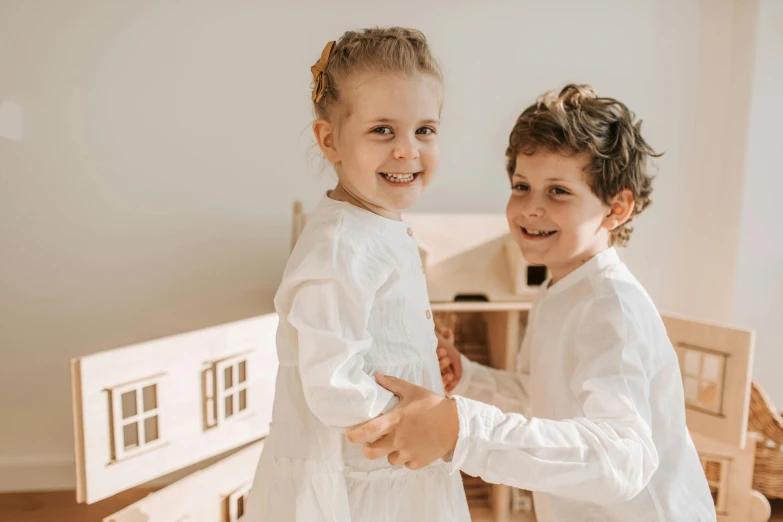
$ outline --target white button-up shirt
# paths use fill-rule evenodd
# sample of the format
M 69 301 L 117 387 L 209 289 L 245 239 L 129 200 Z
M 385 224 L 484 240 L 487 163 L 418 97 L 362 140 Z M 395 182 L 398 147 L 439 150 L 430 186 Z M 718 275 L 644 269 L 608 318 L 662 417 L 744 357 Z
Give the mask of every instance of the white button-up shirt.
M 453 455 L 453 468 L 493 483 L 499 483 L 533 491 L 538 521 L 694 522 L 716 520 L 716 513 L 703 469 L 686 426 L 684 397 L 678 360 L 661 319 L 650 297 L 617 255 L 615 248 L 608 248 L 552 286 L 543 288 L 532 308 L 515 373 L 491 369 L 462 358 L 464 374 L 451 394 L 457 403 L 460 425 L 458 442 Z

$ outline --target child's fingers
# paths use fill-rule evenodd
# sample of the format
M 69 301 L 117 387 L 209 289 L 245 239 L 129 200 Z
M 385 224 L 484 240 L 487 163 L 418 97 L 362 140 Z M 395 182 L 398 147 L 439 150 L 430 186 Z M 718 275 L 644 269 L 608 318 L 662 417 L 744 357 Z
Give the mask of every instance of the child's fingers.
M 439 358 L 439 362 L 440 370 L 442 371 L 451 366 L 452 365 L 451 361 L 449 357 L 446 356 L 444 357 Z

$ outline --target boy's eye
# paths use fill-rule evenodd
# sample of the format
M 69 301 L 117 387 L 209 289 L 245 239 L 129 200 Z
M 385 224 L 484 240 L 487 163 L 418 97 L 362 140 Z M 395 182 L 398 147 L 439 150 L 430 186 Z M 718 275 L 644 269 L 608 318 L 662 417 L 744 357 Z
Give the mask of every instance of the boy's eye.
M 432 134 L 436 131 L 431 127 L 422 127 L 418 129 L 417 128 L 416 134 L 422 134 L 427 135 Z
M 381 134 L 390 134 L 394 131 L 388 126 L 380 126 L 375 128 L 371 131 L 374 133 Z
M 558 195 L 565 195 L 569 194 L 569 192 L 559 187 L 553 187 L 551 190 L 553 194 Z
M 529 189 L 529 188 L 527 184 L 519 183 L 513 185 L 512 186 L 512 190 L 519 191 L 525 191 Z

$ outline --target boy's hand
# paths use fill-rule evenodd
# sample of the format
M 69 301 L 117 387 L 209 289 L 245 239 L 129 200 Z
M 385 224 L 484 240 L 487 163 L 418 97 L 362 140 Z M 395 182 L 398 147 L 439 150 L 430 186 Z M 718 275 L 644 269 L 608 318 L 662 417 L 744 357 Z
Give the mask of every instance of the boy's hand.
M 349 442 L 364 444 L 362 451 L 366 458 L 373 460 L 386 456 L 389 463 L 394 466 L 403 465 L 412 470 L 421 469 L 455 449 L 459 433 L 459 422 L 456 404 L 453 399 L 449 399 L 401 379 L 376 373 L 377 382 L 400 398 L 399 404 L 391 410 L 347 432 L 346 437 Z
M 435 332 L 438 339 L 437 355 L 438 355 L 443 384 L 446 391 L 449 392 L 455 388 L 462 376 L 462 363 L 460 355 L 454 344 L 454 334 L 451 329 L 447 328 L 440 332 Z

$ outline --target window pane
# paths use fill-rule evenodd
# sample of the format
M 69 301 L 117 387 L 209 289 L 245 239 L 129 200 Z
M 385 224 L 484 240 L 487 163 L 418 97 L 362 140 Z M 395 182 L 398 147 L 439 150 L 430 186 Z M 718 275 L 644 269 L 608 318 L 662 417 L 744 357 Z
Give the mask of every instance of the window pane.
M 718 382 L 722 376 L 722 358 L 719 356 L 711 354 L 704 354 L 703 359 L 702 377 L 713 382 Z
M 228 390 L 230 388 L 233 386 L 233 366 L 229 366 L 224 369 L 224 389 Z
M 698 404 L 698 383 L 696 379 L 691 377 L 685 377 L 684 381 L 684 385 L 685 397 L 687 403 L 692 404 Z
M 227 418 L 233 415 L 234 411 L 233 404 L 233 397 L 235 396 L 230 394 L 226 396 L 224 400 L 225 408 L 225 417 Z
M 717 410 L 718 406 L 718 402 L 717 385 L 714 383 L 706 381 L 702 381 L 699 396 L 699 404 L 706 409 Z
M 239 404 L 238 409 L 239 411 L 243 411 L 246 409 L 247 405 L 247 391 L 246 389 L 242 389 L 239 393 Z
M 696 376 L 699 374 L 700 363 L 701 357 L 701 353 L 691 349 L 685 349 L 685 357 L 684 370 L 686 374 Z
M 138 422 L 133 422 L 128 424 L 123 427 L 124 447 L 126 450 L 132 448 L 137 447 L 139 442 L 138 439 Z
M 158 429 L 158 415 L 144 419 L 145 443 L 149 443 L 158 439 L 159 438 Z
M 239 364 L 239 371 L 238 382 L 240 383 L 245 382 L 246 378 L 246 361 L 241 361 Z
M 151 385 L 143 388 L 143 411 L 146 412 L 151 410 L 157 408 L 157 385 Z
M 121 398 L 122 408 L 122 418 L 125 419 L 133 416 L 137 414 L 136 390 L 132 390 L 122 394 Z

